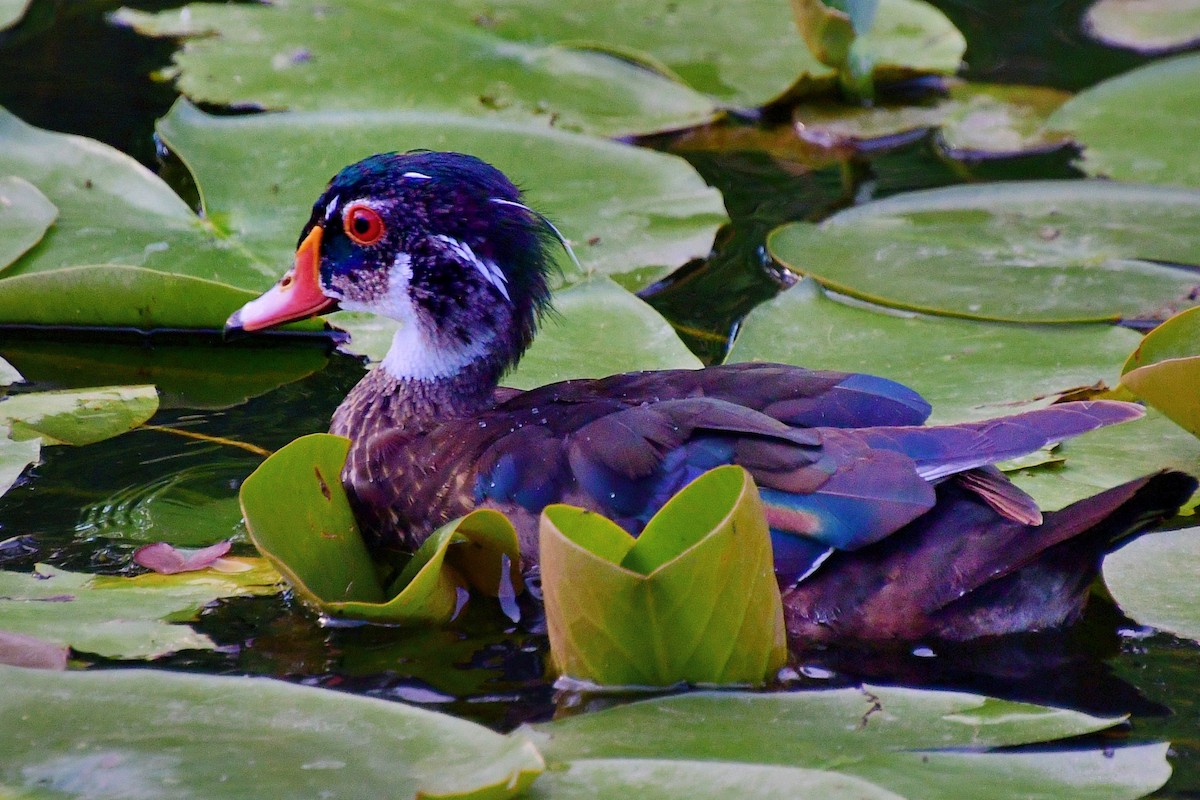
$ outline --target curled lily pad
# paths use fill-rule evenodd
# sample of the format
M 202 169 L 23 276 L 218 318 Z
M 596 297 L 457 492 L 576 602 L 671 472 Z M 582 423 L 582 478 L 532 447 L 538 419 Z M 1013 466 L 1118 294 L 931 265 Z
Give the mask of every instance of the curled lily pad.
M 767 238 L 770 253 L 788 268 L 813 277 L 831 289 L 880 304 L 951 316 L 1019 322 L 1075 322 L 1138 318 L 1163 318 L 1176 308 L 1194 304 L 1196 273 L 1166 265 L 1197 263 L 1194 232 L 1200 221 L 1200 192 L 1097 181 L 1041 181 L 962 186 L 909 193 L 847 209 L 817 225 L 798 221 L 778 228 Z
M 1178 424 L 1195 434 L 1200 435 L 1200 308 L 1193 308 L 1176 315 L 1150 332 L 1126 362 L 1121 380 L 1123 386 L 1141 399 L 1157 408 Z
M 409 705 L 260 678 L 224 677 L 144 670 L 115 670 L 57 673 L 8 667 L 0 670 L 0 716 L 1 786 L 10 795 L 91 798 L 95 800 L 201 795 L 212 800 L 255 800 L 266 797 L 355 798 L 462 798 L 466 800 L 500 800 L 524 793 L 545 765 L 534 746 L 522 735 L 503 736 L 476 724 Z
M 297 439 L 268 458 L 242 485 L 240 498 L 249 534 L 257 547 L 285 577 L 300 597 L 329 616 L 402 624 L 438 624 L 451 620 L 459 606 L 459 591 L 471 588 L 497 597 L 508 587 L 520 591 L 519 550 L 513 526 L 500 513 L 483 509 L 451 522 L 434 532 L 422 545 L 396 579 L 386 586 L 362 539 L 340 479 L 350 440 L 327 434 L 314 434 Z
M 551 505 L 541 515 L 540 562 L 552 659 L 559 673 L 600 684 L 661 686 L 681 682 L 760 684 L 784 663 L 786 655 L 785 629 L 765 516 L 753 480 L 741 467 L 727 466 L 710 471 L 687 486 L 656 514 L 637 540 L 601 515 L 571 506 Z
M 1136 50 L 1145 53 L 1157 53 L 1185 47 L 1200 41 L 1200 4 L 1194 0 L 1099 0 L 1088 9 L 1083 21 L 1084 27 L 1090 35 L 1104 43 Z
M 1200 102 L 1200 54 L 1190 54 L 1154 62 L 1103 82 L 1075 96 L 1049 118 L 1048 126 L 1071 134 L 1084 147 L 1080 167 L 1090 175 L 1109 177 L 1118 180 L 1178 186 L 1200 187 L 1200 163 L 1193 143 L 1200 140 L 1200 117 L 1193 112 Z
M 9 265 L 36 244 L 57 217 L 57 209 L 36 187 L 20 177 L 0 177 L 0 270 Z

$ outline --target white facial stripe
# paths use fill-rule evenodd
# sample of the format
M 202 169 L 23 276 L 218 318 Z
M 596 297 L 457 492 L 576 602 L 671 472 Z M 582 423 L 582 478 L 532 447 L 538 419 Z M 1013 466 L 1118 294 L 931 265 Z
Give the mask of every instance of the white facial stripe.
M 496 263 L 488 259 L 480 259 L 468 244 L 444 235 L 436 235 L 436 239 L 446 244 L 447 248 L 460 262 L 474 266 L 486 280 L 498 289 L 506 300 L 511 301 L 506 285 L 507 279 L 503 272 Z
M 419 172 L 411 171 L 402 174 L 402 178 L 407 178 L 423 180 L 431 180 L 432 177 Z
M 340 198 L 338 195 L 331 199 L 331 200 L 327 206 L 324 219 L 327 223 L 332 217 Z

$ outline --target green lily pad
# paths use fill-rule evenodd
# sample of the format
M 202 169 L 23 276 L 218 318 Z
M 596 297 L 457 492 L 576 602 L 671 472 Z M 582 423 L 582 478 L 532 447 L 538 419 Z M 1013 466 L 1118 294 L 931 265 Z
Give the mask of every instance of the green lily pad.
M 550 505 L 542 512 L 540 531 L 540 566 L 552 660 L 560 673 L 598 684 L 660 686 L 682 682 L 761 684 L 786 661 L 786 636 L 766 519 L 753 481 L 744 469 L 732 465 L 714 469 L 689 484 L 653 517 L 637 540 L 601 515 L 568 505 Z
M 47 794 L 108 800 L 201 794 L 214 800 L 257 800 L 264 797 L 383 798 L 467 798 L 501 800 L 522 793 L 544 768 L 538 752 L 523 736 L 503 736 L 473 723 L 407 705 L 258 678 L 222 677 L 130 670 L 65 673 L 11 668 L 0 669 L 5 692 L 0 693 L 0 749 L 6 754 L 0 766 L 0 792 L 20 796 Z
M 1170 775 L 1165 743 L 1123 747 L 1059 747 L 1051 751 L 993 749 L 1060 739 L 1106 729 L 1122 720 L 960 693 L 866 686 L 856 689 L 779 694 L 697 693 L 634 703 L 535 726 L 535 740 L 550 768 L 534 789 L 551 798 L 558 779 L 569 785 L 582 766 L 594 772 L 611 760 L 637 760 L 647 772 L 656 768 L 658 760 L 670 761 L 679 768 L 719 766 L 734 773 L 748 765 L 819 769 L 860 779 L 905 797 L 961 798 L 966 785 L 972 797 L 1137 798 L 1161 786 Z M 672 796 L 669 787 L 648 787 L 648 797 Z
M 67 444 L 84 445 L 103 440 L 135 428 L 153 416 L 158 407 L 157 392 L 153 386 L 111 386 L 76 390 L 61 390 L 12 395 L 0 401 L 0 427 L 6 428 L 10 436 L 15 440 L 39 439 L 43 445 Z
M 728 361 L 768 361 L 789 363 L 816 369 L 834 369 L 875 374 L 905 383 L 921 393 L 933 406 L 932 421 L 946 423 L 1004 415 L 1051 402 L 1067 389 L 1099 383 L 1116 384 L 1121 360 L 1140 340 L 1135 332 L 1107 325 L 1024 326 L 928 316 L 850 305 L 827 298 L 814 281 L 806 280 L 752 311 L 741 326 Z
M 287 579 L 301 598 L 330 616 L 412 625 L 445 623 L 457 613 L 459 589 L 471 588 L 498 596 L 507 582 L 502 574 L 507 562 L 507 580 L 514 591 L 520 591 L 519 550 L 513 526 L 498 511 L 480 510 L 451 522 L 434 532 L 421 546 L 397 578 L 385 587 L 362 539 L 340 479 L 350 440 L 327 434 L 313 434 L 294 441 L 267 459 L 242 485 L 240 497 L 247 528 L 255 545 Z
M 200 580 L 201 573 L 155 577 L 172 581 L 148 581 L 118 577 L 100 577 L 38 565 L 35 573 L 0 572 L 0 630 L 29 635 L 108 658 L 151 659 L 186 649 L 214 649 L 212 640 L 182 624 L 171 624 L 194 618 L 201 608 L 220 597 L 262 593 L 257 584 L 239 583 L 228 577 Z M 269 591 L 276 591 L 272 580 Z
M 814 277 L 828 287 L 873 302 L 938 314 L 981 319 L 1029 322 L 1073 322 L 1166 317 L 1174 308 L 1194 303 L 1190 298 L 1197 283 L 1194 273 L 1157 262 L 1188 264 L 1197 262 L 1194 232 L 1200 221 L 1200 192 L 1093 181 L 1045 181 L 997 183 L 913 192 L 843 210 L 818 225 L 798 222 L 779 227 L 768 236 L 770 254 L 791 270 Z
M 32 0 L 0 0 L 0 31 L 11 27 L 21 20 Z
M 1200 435 L 1200 308 L 1193 308 L 1176 315 L 1150 332 L 1126 362 L 1121 380 L 1122 386 L 1194 434 Z
M 1145 53 L 1157 53 L 1185 47 L 1200 41 L 1200 4 L 1194 0 L 1099 0 L 1088 9 L 1083 21 L 1084 27 L 1091 36 L 1104 43 L 1136 50 Z
M 528 125 L 484 121 L 427 112 L 323 112 L 212 117 L 181 101 L 158 124 L 159 135 L 188 164 L 199 186 L 206 214 L 260 259 L 275 264 L 276 278 L 290 265 L 298 232 L 311 213 L 311 206 L 334 174 L 344 166 L 375 152 L 423 148 L 469 152 L 495 164 L 525 189 L 530 204 L 550 215 L 574 246 L 585 271 L 614 274 L 632 273 L 628 279 L 638 285 L 653 281 L 691 259 L 707 255 L 718 227 L 727 221 L 720 195 L 680 158 L 612 142 Z M 564 254 L 558 257 L 568 283 L 582 277 Z M 273 157 L 267 162 L 261 158 L 262 147 L 269 147 Z
M 1200 162 L 1191 143 L 1200 140 L 1200 117 L 1193 113 L 1200 100 L 1200 54 L 1191 54 L 1155 62 L 1103 82 L 1075 96 L 1050 117 L 1047 126 L 1069 133 L 1084 146 L 1080 167 L 1089 174 L 1121 180 L 1166 185 L 1200 187 Z
M 808 53 L 783 3 L 740 5 L 631 0 L 607 4 L 526 0 L 491 10 L 469 0 L 430 5 L 362 0 L 333 7 L 311 0 L 258 7 L 199 4 L 154 15 L 122 10 L 116 18 L 149 35 L 185 38 L 175 57 L 178 86 L 191 98 L 206 102 L 277 109 L 418 109 L 525 120 L 613 136 L 683 128 L 702 123 L 717 112 L 712 98 L 727 106 L 756 107 L 777 100 L 796 84 L 831 85 L 834 72 Z M 881 79 L 919 71 L 955 72 L 964 48 L 962 37 L 942 13 L 919 0 L 885 0 L 862 46 Z M 353 32 L 352 36 L 327 36 L 330 29 Z M 429 64 L 440 65 L 431 77 Z
M 39 460 L 41 443 L 38 438 L 22 441 L 15 441 L 4 436 L 0 441 L 0 495 L 6 493 L 16 482 L 27 467 Z
M 1192 308 L 1177 314 L 1147 333 L 1125 362 L 1122 372 L 1127 373 L 1138 368 L 1169 359 L 1186 358 L 1200 354 L 1200 308 Z
M 18 177 L 0 177 L 0 270 L 8 266 L 37 243 L 57 217 L 57 209 L 35 186 Z M 1 19 L 0 27 L 4 27 Z
M 1105 558 L 1103 565 L 1104 580 L 1111 593 L 1125 613 L 1140 623 L 1200 641 L 1200 604 L 1197 600 L 1198 567 L 1200 563 L 1200 528 L 1188 528 L 1141 537 Z

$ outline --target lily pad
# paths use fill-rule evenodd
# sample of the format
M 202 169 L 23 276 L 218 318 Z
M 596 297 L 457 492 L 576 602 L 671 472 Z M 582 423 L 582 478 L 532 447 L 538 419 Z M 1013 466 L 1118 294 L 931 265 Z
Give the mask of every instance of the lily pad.
M 0 495 L 6 493 L 16 482 L 27 467 L 39 460 L 41 443 L 37 438 L 18 442 L 3 436 L 0 440 Z
M 334 174 L 344 166 L 375 152 L 423 148 L 469 152 L 499 167 L 525 190 L 529 204 L 550 215 L 574 246 L 585 271 L 613 274 L 632 273 L 628 280 L 637 285 L 649 283 L 691 259 L 707 255 L 718 227 L 727 221 L 720 195 L 680 158 L 594 138 L 530 126 L 424 112 L 328 112 L 264 114 L 238 117 L 209 115 L 182 101 L 158 124 L 159 135 L 188 164 L 199 186 L 206 213 L 261 260 L 274 263 L 277 278 L 290 264 L 298 232 L 311 213 L 311 206 Z M 559 258 L 567 283 L 583 278 L 564 254 Z M 264 146 L 272 151 L 269 163 L 260 157 Z
M 757 107 L 781 98 L 795 84 L 831 85 L 834 72 L 811 56 L 798 35 L 785 4 L 674 3 L 667 0 L 625 0 L 600 6 L 583 1 L 523 0 L 492 9 L 469 0 L 455 0 L 437 5 L 362 0 L 333 7 L 311 0 L 268 6 L 198 4 L 154 15 L 123 10 L 116 17 L 148 35 L 186 38 L 175 58 L 179 88 L 196 101 L 277 109 L 419 109 L 535 121 L 541 124 L 616 136 L 690 127 L 713 117 L 717 106 Z M 955 72 L 964 48 L 962 37 L 941 12 L 918 0 L 885 0 L 863 47 L 882 78 L 919 71 Z M 327 35 L 331 29 L 354 35 Z
M 171 623 L 193 618 L 205 605 L 221 597 L 257 593 L 255 587 L 235 584 L 229 579 L 203 583 L 197 581 L 206 573 L 152 577 L 176 579 L 151 585 L 130 578 L 92 576 L 38 564 L 35 574 L 0 571 L 0 630 L 35 636 L 50 642 L 67 645 L 75 650 L 110 658 L 151 659 L 186 649 L 214 649 L 212 640 L 182 624 Z
M 0 0 L 0 30 L 11 27 L 17 23 L 24 15 L 32 0 Z
M 0 424 L 14 440 L 39 439 L 43 445 L 69 444 L 74 445 L 91 444 L 131 430 L 148 420 L 157 410 L 157 394 L 153 386 L 112 386 L 85 389 L 38 392 L 10 396 L 0 401 Z
M 1123 369 L 1124 373 L 1168 359 L 1186 358 L 1200 354 L 1200 308 L 1192 308 L 1179 313 L 1147 333 L 1125 362 Z
M 57 209 L 35 186 L 18 177 L 0 177 L 0 270 L 9 265 L 37 243 L 57 217 Z M 1 19 L 0 27 L 4 27 Z
M 1085 147 L 1079 165 L 1089 175 L 1109 177 L 1118 180 L 1178 186 L 1200 187 L 1200 163 L 1194 143 L 1200 140 L 1200 117 L 1193 113 L 1200 101 L 1200 54 L 1191 54 L 1155 62 L 1103 82 L 1075 96 L 1050 117 L 1046 125 L 1070 134 Z
M 498 511 L 479 510 L 451 522 L 431 534 L 390 586 L 385 587 L 362 539 L 340 479 L 350 440 L 327 434 L 314 434 L 295 440 L 268 459 L 243 483 L 240 497 L 247 528 L 255 545 L 288 580 L 300 597 L 327 615 L 410 625 L 443 623 L 453 618 L 459 607 L 459 591 L 470 587 L 498 597 L 504 590 L 520 591 L 519 550 L 514 529 Z
M 1160 410 L 1178 424 L 1195 434 L 1200 435 L 1200 308 L 1193 308 L 1176 315 L 1150 332 L 1125 363 L 1121 385 L 1146 402 Z
M 1084 28 L 1093 37 L 1106 44 L 1133 49 L 1145 53 L 1157 53 L 1185 47 L 1200 41 L 1200 3 L 1195 0 L 1100 0 L 1088 9 L 1083 21 Z
M 814 277 L 829 288 L 877 303 L 938 314 L 981 319 L 1028 322 L 1073 322 L 1165 317 L 1176 307 L 1189 305 L 1197 284 L 1196 273 L 1163 264 L 1194 264 L 1198 259 L 1193 232 L 1200 223 L 1200 192 L 1097 181 L 1046 181 L 984 184 L 913 192 L 847 209 L 818 224 L 792 222 L 771 232 L 767 244 L 773 256 L 791 270 Z
M 761 684 L 786 661 L 786 634 L 765 514 L 752 479 L 744 469 L 731 465 L 711 470 L 688 485 L 657 512 L 637 539 L 601 515 L 568 505 L 550 505 L 543 511 L 540 527 L 540 566 L 552 660 L 559 673 L 598 684 L 660 686 L 681 682 Z
M 1200 641 L 1200 604 L 1197 600 L 1197 576 L 1200 563 L 1200 527 L 1161 532 L 1139 538 L 1104 559 L 1103 574 L 1106 585 L 1124 612 L 1140 623 Z
M 258 678 L 219 677 L 130 670 L 59 673 L 11 668 L 0 670 L 5 691 L 0 694 L 0 747 L 6 755 L 0 766 L 0 790 L 19 796 L 43 793 L 108 800 L 201 794 L 214 800 L 256 800 L 263 797 L 386 798 L 470 798 L 500 800 L 522 793 L 544 768 L 538 752 L 523 736 L 502 736 L 473 723 L 407 705 Z
M 550 798 L 559 779 L 569 786 L 581 767 L 593 773 L 606 763 L 639 763 L 651 773 L 662 759 L 678 768 L 719 766 L 733 773 L 752 764 L 824 770 L 874 783 L 876 792 L 889 791 L 905 797 L 961 798 L 966 785 L 972 797 L 1052 796 L 1058 798 L 1137 798 L 1161 786 L 1170 775 L 1165 743 L 1122 747 L 1058 747 L 1051 751 L 995 749 L 1059 739 L 1107 729 L 1121 720 L 960 693 L 868 686 L 858 689 L 779 694 L 699 693 L 640 702 L 534 726 L 535 740 L 550 768 L 535 789 Z M 672 796 L 667 788 L 647 787 L 649 797 Z
M 920 392 L 933 406 L 932 422 L 945 423 L 998 416 L 1049 403 L 1066 390 L 1103 382 L 1115 386 L 1121 361 L 1140 339 L 1135 332 L 1107 325 L 1030 326 L 979 322 L 850 305 L 829 299 L 814 281 L 806 280 L 752 311 L 743 323 L 729 355 L 729 361 L 768 361 L 789 363 L 816 369 L 834 369 L 874 374 L 900 381 Z

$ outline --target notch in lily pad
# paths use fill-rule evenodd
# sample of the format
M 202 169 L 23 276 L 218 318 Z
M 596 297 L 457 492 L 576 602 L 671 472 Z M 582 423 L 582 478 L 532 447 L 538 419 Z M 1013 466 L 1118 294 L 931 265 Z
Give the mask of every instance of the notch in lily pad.
M 339 477 L 351 443 L 346 438 L 327 434 L 314 434 L 297 439 L 271 456 L 244 482 L 239 495 L 249 535 L 262 554 L 283 574 L 300 598 L 327 616 L 403 625 L 440 624 L 450 621 L 459 609 L 461 593 L 470 589 L 503 599 L 522 591 L 516 530 L 501 513 L 480 509 L 445 525 L 429 536 L 393 581 L 386 578 L 387 565 L 375 563 L 363 540 Z
M 559 673 L 603 685 L 630 686 L 664 686 L 678 683 L 761 684 L 786 661 L 786 638 L 779 590 L 773 570 L 773 553 L 764 512 L 755 484 L 744 468 L 728 465 L 709 471 L 688 485 L 659 511 L 636 539 L 604 516 L 564 504 L 547 506 L 541 518 L 540 539 L 541 574 L 552 660 Z

